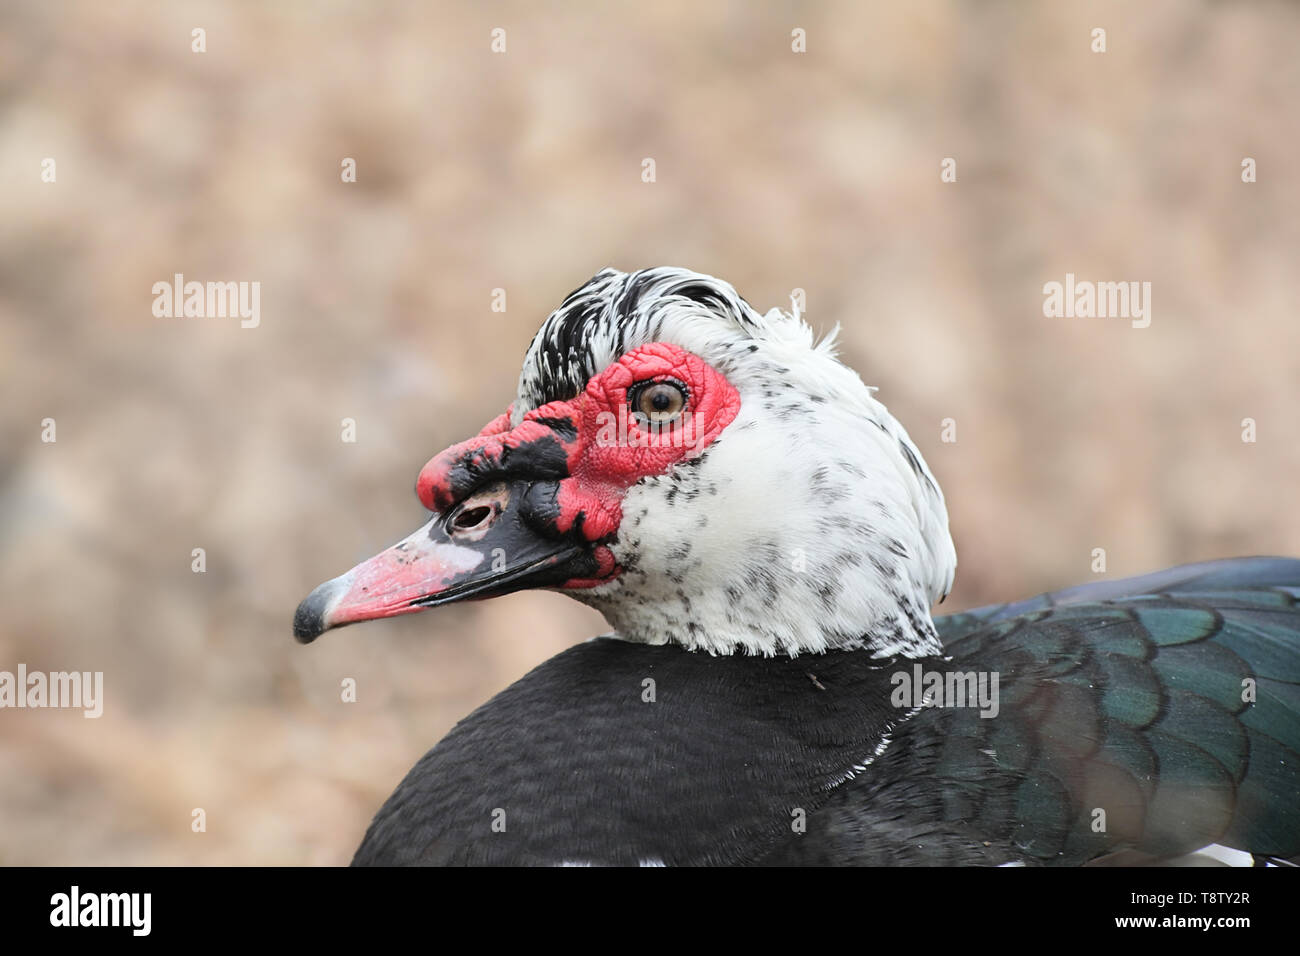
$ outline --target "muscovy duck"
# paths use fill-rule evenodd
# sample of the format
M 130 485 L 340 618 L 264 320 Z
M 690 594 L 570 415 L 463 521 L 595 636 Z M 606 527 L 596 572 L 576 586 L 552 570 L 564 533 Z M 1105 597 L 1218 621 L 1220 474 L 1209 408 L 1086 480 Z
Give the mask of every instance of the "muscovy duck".
M 315 590 L 297 609 L 293 632 L 303 643 L 341 625 L 534 587 L 557 589 L 599 609 L 615 629 L 548 660 L 463 720 L 417 764 L 372 821 L 354 864 L 1067 864 L 1164 862 L 1212 844 L 1280 863 L 1300 854 L 1300 561 L 1256 557 L 1200 564 L 933 619 L 929 609 L 951 589 L 956 563 L 942 492 L 919 450 L 859 377 L 793 312 L 758 313 L 726 282 L 679 268 L 624 273 L 606 269 L 568 296 L 546 320 L 528 350 L 513 405 L 478 435 L 435 456 L 420 473 L 416 492 L 434 517 L 410 537 Z

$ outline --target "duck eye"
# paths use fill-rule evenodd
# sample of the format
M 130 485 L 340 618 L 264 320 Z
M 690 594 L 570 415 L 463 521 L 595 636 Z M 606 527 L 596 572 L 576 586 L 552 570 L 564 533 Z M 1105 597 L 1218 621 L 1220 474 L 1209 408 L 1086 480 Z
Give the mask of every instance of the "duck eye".
M 634 387 L 629 396 L 629 403 L 636 418 L 642 422 L 657 426 L 665 425 L 674 421 L 680 416 L 686 405 L 687 397 L 684 387 L 674 382 L 662 381 L 645 383 Z

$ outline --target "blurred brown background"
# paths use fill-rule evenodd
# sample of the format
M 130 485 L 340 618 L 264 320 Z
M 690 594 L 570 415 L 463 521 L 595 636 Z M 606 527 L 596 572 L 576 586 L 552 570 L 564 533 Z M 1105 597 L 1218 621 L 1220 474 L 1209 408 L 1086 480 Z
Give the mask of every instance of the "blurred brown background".
M 304 649 L 290 639 L 291 612 L 313 586 L 410 532 L 424 519 L 411 487 L 422 463 L 505 408 L 528 340 L 546 313 L 598 268 L 678 264 L 726 278 L 761 310 L 802 288 L 815 327 L 843 322 L 844 355 L 908 427 L 946 490 L 961 563 L 949 610 L 1089 580 L 1092 548 L 1107 548 L 1111 576 L 1235 553 L 1300 553 L 1297 267 L 1300 256 L 1300 11 L 1295 4 L 1121 3 L 651 4 L 31 3 L 0 11 L 0 377 L 0 670 L 104 670 L 105 713 L 0 710 L 0 863 L 344 863 L 398 779 L 457 719 L 546 657 L 603 629 L 599 616 L 556 594 L 527 594 L 345 630 Z M 1135 331 L 1125 319 L 1044 319 L 1042 285 L 1069 272 L 1088 279 L 1152 281 L 1152 326 Z M 179 272 L 193 280 L 261 281 L 261 327 L 241 330 L 237 319 L 155 319 L 151 286 Z M 958 183 L 939 182 L 942 158 L 958 160 Z M 358 680 L 358 703 L 339 702 L 342 678 Z M 1107 29 L 1108 53 L 1091 53 L 1091 28 Z M 1240 182 L 1244 156 L 1258 160 L 1258 183 Z M 489 51 L 491 28 L 506 29 L 507 53 Z M 357 443 L 340 442 L 342 418 L 357 419 Z M 342 158 L 356 158 L 358 182 L 340 182 Z M 940 421 L 956 419 L 958 442 L 940 443 Z M 495 287 L 508 290 L 508 313 L 489 311 Z M 57 444 L 39 440 L 43 418 L 57 419 Z M 1258 421 L 1258 443 L 1241 442 L 1242 418 Z M 191 53 L 192 28 L 206 29 L 207 53 Z M 43 158 L 57 160 L 57 183 L 40 182 Z M 207 549 L 207 573 L 190 571 L 194 547 Z M 657 160 L 657 183 L 640 181 L 644 157 Z M 207 811 L 207 833 L 190 832 L 194 807 Z M 792 29 L 807 30 L 807 53 L 791 52 Z

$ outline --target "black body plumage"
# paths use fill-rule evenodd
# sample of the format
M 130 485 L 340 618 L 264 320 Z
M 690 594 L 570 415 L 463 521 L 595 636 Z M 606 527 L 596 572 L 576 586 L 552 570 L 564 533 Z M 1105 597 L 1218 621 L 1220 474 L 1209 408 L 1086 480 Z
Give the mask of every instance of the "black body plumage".
M 353 864 L 890 864 L 1143 862 L 1167 859 L 1215 843 L 1278 859 L 1300 856 L 1300 560 L 1253 558 L 1192 565 L 1138 578 L 1099 584 L 936 619 L 948 658 L 880 660 L 861 650 L 786 657 L 708 656 L 680 649 L 597 638 L 549 660 L 466 718 L 419 762 L 377 815 Z M 999 716 L 985 720 L 975 708 L 901 708 L 891 705 L 892 677 L 917 665 L 999 674 Z

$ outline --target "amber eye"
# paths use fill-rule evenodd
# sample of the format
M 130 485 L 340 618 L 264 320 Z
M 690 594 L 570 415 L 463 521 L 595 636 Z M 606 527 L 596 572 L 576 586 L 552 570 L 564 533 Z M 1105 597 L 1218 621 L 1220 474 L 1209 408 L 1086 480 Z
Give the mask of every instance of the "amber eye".
M 642 422 L 654 426 L 663 426 L 676 420 L 686 407 L 687 397 L 684 386 L 670 381 L 640 383 L 629 390 L 629 404 L 635 417 Z

